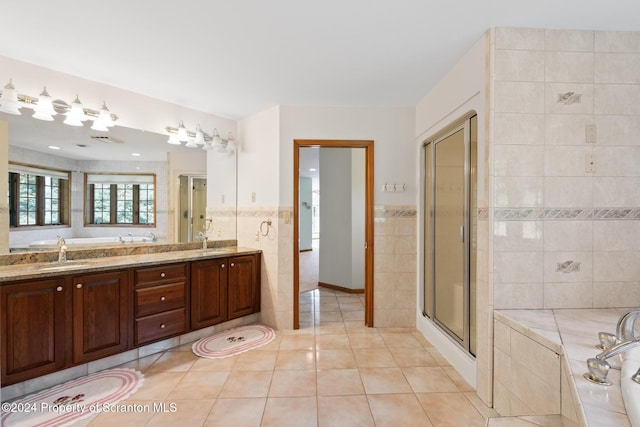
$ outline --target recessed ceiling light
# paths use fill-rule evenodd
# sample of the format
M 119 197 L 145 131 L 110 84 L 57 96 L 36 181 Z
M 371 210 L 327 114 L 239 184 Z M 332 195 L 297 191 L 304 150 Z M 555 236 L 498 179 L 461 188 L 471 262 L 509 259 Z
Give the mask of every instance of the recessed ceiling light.
M 311 172 L 314 172 L 318 169 L 314 168 L 309 168 L 310 173 Z
M 132 156 L 135 156 L 138 157 L 142 155 L 139 153 L 131 153 Z
M 60 150 L 60 147 L 51 145 L 47 147 L 50 149 L 55 150 Z

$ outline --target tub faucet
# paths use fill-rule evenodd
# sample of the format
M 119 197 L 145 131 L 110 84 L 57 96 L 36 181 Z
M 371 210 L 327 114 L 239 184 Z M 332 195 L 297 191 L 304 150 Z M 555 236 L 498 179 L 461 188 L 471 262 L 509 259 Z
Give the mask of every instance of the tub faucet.
M 130 242 L 133 243 L 134 241 L 134 237 L 133 233 L 128 233 L 127 236 L 130 237 Z
M 67 246 L 64 238 L 58 235 L 58 239 L 57 243 L 59 252 L 58 253 L 58 262 L 62 263 L 67 261 L 66 256 Z
M 608 358 L 621 354 L 640 344 L 640 336 L 635 336 L 634 329 L 636 320 L 640 317 L 640 308 L 633 308 L 621 315 L 617 323 L 615 337 L 613 334 L 601 332 L 599 334 L 601 344 L 600 348 L 604 350 L 593 358 L 588 358 L 587 363 L 589 373 L 584 374 L 585 378 L 599 384 L 610 385 L 611 383 L 606 377 L 611 366 L 607 361 Z M 640 383 L 640 369 L 632 378 L 635 381 Z
M 636 320 L 640 317 L 640 308 L 633 308 L 624 313 L 619 319 L 617 324 L 616 331 L 616 337 L 617 341 L 622 342 L 631 340 L 635 338 L 634 328 Z

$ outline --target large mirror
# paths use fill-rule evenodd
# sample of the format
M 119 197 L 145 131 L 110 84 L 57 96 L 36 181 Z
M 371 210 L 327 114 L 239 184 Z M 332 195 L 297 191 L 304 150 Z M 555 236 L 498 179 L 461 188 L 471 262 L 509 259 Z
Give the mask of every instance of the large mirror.
M 0 161 L 8 162 L 14 172 L 23 168 L 30 168 L 33 175 L 46 175 L 49 169 L 55 177 L 68 172 L 69 179 L 66 196 L 69 201 L 65 224 L 58 225 L 47 212 L 48 223 L 37 225 L 31 223 L 17 224 L 17 218 L 9 227 L 9 248 L 11 252 L 54 249 L 59 235 L 78 248 L 97 247 L 115 244 L 141 244 L 189 242 L 204 235 L 210 240 L 236 240 L 237 163 L 235 152 L 206 151 L 199 147 L 190 148 L 167 143 L 168 135 L 115 126 L 107 132 L 90 130 L 91 121 L 79 127 L 65 125 L 60 115 L 50 122 L 33 119 L 30 110 L 23 109 L 23 115 L 13 115 L 0 112 L 0 120 L 7 122 L 9 131 L 9 157 Z M 124 210 L 143 205 L 147 216 L 118 214 L 118 221 L 112 218 L 110 223 L 87 214 L 87 206 L 94 207 L 96 212 L 105 210 L 105 193 L 107 198 L 110 190 L 115 204 L 121 204 Z M 33 178 L 33 185 L 13 188 L 18 197 L 20 189 L 33 192 L 32 202 L 59 194 L 57 190 L 36 183 L 51 182 L 45 178 Z M 185 192 L 188 199 L 199 198 L 186 220 L 184 209 Z M 108 200 L 106 209 L 119 212 Z M 49 193 L 45 196 L 36 195 L 36 188 Z M 141 193 L 146 198 L 144 203 L 140 201 Z M 118 199 L 121 188 L 123 200 Z M 26 205 L 26 197 L 20 201 Z

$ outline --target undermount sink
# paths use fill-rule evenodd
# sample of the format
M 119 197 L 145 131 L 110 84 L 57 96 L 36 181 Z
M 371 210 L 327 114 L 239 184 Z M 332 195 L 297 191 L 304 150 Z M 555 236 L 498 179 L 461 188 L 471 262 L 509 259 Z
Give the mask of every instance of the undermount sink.
M 53 263 L 49 265 L 45 265 L 36 267 L 37 271 L 63 271 L 85 267 L 91 264 L 87 263 L 66 262 L 64 263 Z

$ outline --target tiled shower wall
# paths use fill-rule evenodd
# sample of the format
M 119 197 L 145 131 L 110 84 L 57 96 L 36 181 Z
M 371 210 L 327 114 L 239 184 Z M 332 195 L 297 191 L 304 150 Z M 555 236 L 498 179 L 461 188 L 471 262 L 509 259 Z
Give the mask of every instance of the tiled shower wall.
M 493 201 L 493 280 L 494 308 L 554 308 L 617 307 L 640 305 L 640 143 L 640 32 L 615 32 L 496 28 L 492 46 L 491 113 Z
M 375 210 L 374 237 L 374 327 L 414 327 L 416 308 L 416 209 L 411 206 L 377 206 Z M 263 253 L 262 263 L 261 314 L 263 322 L 279 329 L 291 329 L 293 322 L 293 225 L 291 220 L 285 221 L 287 214 L 290 220 L 293 214 L 292 207 L 238 207 L 238 245 L 262 249 Z M 260 230 L 260 224 L 269 219 L 273 220 L 266 237 Z M 267 231 L 267 225 L 262 226 L 263 231 Z

